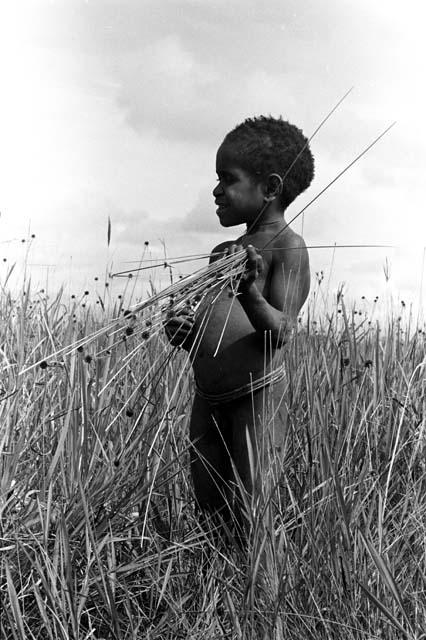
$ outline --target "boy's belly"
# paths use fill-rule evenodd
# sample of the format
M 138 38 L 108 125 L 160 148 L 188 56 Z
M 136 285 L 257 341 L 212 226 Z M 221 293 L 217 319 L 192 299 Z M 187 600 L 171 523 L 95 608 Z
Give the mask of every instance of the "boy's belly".
M 238 299 L 234 299 L 233 295 L 227 288 L 213 304 L 205 303 L 199 311 L 196 318 L 195 330 L 199 335 L 199 339 L 195 341 L 198 346 L 192 360 L 194 372 L 197 383 L 204 392 L 219 393 L 240 387 L 263 376 L 274 367 L 274 353 L 267 345 L 266 349 L 261 336 L 256 333 Z

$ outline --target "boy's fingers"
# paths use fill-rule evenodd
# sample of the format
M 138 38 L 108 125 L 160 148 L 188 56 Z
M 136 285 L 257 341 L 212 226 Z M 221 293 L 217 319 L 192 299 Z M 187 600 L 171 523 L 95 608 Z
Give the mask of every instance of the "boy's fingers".
M 252 260 L 256 260 L 260 257 L 261 257 L 256 248 L 251 245 L 248 245 L 246 249 L 247 255 L 248 258 Z
M 260 253 L 258 253 L 257 249 L 251 245 L 248 245 L 247 250 L 247 257 L 249 268 L 255 268 L 261 271 L 263 267 L 263 259 Z
M 190 332 L 193 329 L 194 323 L 190 321 L 184 321 L 179 320 L 169 323 L 167 323 L 167 330 L 172 333 L 182 332 L 186 334 Z
M 247 258 L 245 272 L 242 276 L 242 282 L 249 283 L 255 281 L 263 270 L 263 262 L 261 254 L 258 251 L 253 245 L 248 245 L 245 249 Z
M 194 317 L 194 312 L 189 306 L 179 311 L 177 311 L 173 309 L 169 310 L 168 309 L 167 316 L 165 317 L 172 319 L 190 319 Z
M 179 327 L 184 326 L 190 327 L 193 325 L 193 321 L 188 318 L 185 318 L 177 316 L 174 316 L 167 320 L 167 326 L 175 326 Z
M 177 323 L 168 323 L 165 327 L 166 334 L 169 340 L 173 346 L 180 346 L 187 340 L 191 333 L 193 326 L 191 323 L 185 323 L 184 327 L 181 322 Z

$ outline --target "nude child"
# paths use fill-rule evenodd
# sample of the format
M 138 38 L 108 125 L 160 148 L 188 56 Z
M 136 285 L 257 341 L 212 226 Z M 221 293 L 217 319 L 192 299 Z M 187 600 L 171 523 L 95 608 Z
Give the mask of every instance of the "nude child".
M 248 496 L 257 490 L 248 447 L 253 451 L 257 477 L 261 477 L 271 450 L 279 451 L 285 436 L 285 373 L 281 364 L 280 352 L 296 322 L 298 314 L 308 295 L 310 284 L 309 257 L 303 239 L 286 225 L 285 211 L 289 204 L 310 185 L 314 172 L 314 164 L 307 140 L 300 130 L 282 119 L 263 116 L 246 120 L 227 135 L 217 152 L 216 167 L 218 182 L 213 192 L 220 224 L 224 227 L 246 224 L 246 233 L 238 238 L 220 244 L 213 249 L 210 260 L 214 261 L 222 254 L 246 249 L 247 265 L 236 296 L 229 287 L 214 300 L 216 293 L 208 294 L 193 318 L 190 314 L 171 315 L 165 326 L 170 343 L 188 350 L 193 368 L 196 386 L 190 425 L 190 437 L 193 444 L 191 468 L 196 498 L 200 507 L 208 512 L 221 514 L 225 520 L 232 516 L 236 487 L 242 483 Z M 236 481 L 235 469 L 240 481 Z

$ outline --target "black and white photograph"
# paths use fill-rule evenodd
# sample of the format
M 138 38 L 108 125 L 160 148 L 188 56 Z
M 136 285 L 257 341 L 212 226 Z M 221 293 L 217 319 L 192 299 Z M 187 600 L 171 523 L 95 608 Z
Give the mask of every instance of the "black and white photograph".
M 0 0 L 0 638 L 15 640 L 426 640 L 426 218 L 423 192 L 426 172 L 425 5 L 421 0 L 268 0 Z

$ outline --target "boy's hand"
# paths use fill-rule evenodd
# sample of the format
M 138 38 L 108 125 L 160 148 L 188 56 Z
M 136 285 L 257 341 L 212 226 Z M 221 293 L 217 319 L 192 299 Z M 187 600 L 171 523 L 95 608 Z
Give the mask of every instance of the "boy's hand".
M 165 330 L 167 338 L 172 345 L 185 348 L 188 344 L 194 324 L 194 317 L 193 313 L 190 309 L 186 309 L 179 312 L 170 311 L 167 317 L 167 319 L 163 326 Z
M 248 245 L 246 249 L 247 260 L 245 272 L 243 273 L 239 287 L 240 290 L 247 289 L 250 285 L 254 283 L 263 270 L 263 261 L 262 257 L 253 245 Z M 229 256 L 244 249 L 243 245 L 232 244 L 226 251 Z

